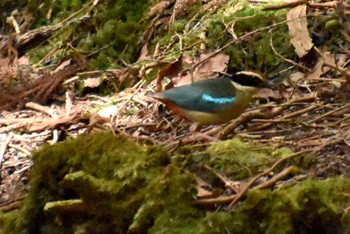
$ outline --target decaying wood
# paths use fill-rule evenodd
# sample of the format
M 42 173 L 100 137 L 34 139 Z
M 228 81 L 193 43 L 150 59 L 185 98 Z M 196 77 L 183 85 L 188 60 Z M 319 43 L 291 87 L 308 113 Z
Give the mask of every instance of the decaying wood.
M 29 101 L 33 101 L 41 103 L 45 103 L 56 89 L 66 80 L 85 68 L 85 63 L 83 59 L 77 58 L 66 61 L 65 66 L 61 68 L 47 74 L 43 74 L 31 83 L 24 86 L 16 87 L 0 87 L 0 110 L 16 108 L 23 106 Z

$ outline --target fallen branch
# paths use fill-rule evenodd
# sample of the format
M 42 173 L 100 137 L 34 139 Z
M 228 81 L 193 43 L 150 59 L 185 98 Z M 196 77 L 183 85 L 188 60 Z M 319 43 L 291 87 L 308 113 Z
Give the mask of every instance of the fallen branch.
M 267 6 L 262 8 L 263 11 L 276 10 L 282 9 L 285 8 L 291 8 L 304 4 L 308 3 L 308 0 L 295 0 L 297 1 L 287 2 L 277 5 L 273 5 Z

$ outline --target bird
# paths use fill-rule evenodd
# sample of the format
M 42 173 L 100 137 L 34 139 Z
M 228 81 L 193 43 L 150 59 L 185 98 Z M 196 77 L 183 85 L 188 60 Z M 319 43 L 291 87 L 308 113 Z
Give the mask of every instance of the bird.
M 266 77 L 259 72 L 249 71 L 242 71 L 234 74 L 232 77 L 225 75 L 215 78 L 197 81 L 190 84 L 169 89 L 162 92 L 148 94 L 148 96 L 163 103 L 173 112 L 188 120 L 192 121 L 199 126 L 221 124 L 225 123 L 241 115 L 248 106 L 254 94 L 262 87 L 266 87 L 267 81 Z

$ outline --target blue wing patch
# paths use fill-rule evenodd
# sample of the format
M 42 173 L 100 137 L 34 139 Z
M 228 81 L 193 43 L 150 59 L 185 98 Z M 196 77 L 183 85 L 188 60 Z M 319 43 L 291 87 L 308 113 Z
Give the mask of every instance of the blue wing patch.
M 214 113 L 222 110 L 231 106 L 235 102 L 237 101 L 236 92 L 235 88 L 232 84 L 231 79 L 224 77 L 220 77 L 222 78 L 211 79 L 195 82 L 189 85 L 182 86 L 167 90 L 161 93 L 162 99 L 174 102 L 178 106 L 184 109 L 201 112 Z
M 203 100 L 214 103 L 219 104 L 225 104 L 232 103 L 234 102 L 236 98 L 234 97 L 224 97 L 216 98 L 211 96 L 207 94 L 203 94 L 202 96 Z

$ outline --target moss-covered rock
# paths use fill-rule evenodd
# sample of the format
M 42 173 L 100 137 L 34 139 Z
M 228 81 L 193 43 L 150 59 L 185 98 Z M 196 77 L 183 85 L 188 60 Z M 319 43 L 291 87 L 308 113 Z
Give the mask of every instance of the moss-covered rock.
M 277 150 L 244 144 L 237 139 L 217 143 L 207 149 L 204 153 L 194 154 L 187 149 L 187 155 L 170 154 L 161 147 L 140 145 L 122 136 L 116 136 L 111 133 L 96 133 L 68 140 L 59 144 L 45 147 L 33 155 L 34 164 L 30 184 L 30 191 L 20 210 L 6 213 L 0 215 L 0 233 L 168 233 L 313 233 L 344 233 L 350 230 L 349 217 L 346 209 L 349 205 L 350 179 L 342 177 L 331 178 L 326 180 L 308 179 L 293 186 L 272 191 L 268 190 L 252 190 L 248 192 L 245 199 L 235 207 L 222 209 L 218 206 L 216 211 L 195 205 L 195 184 L 193 176 L 187 171 L 193 169 L 193 165 L 203 163 L 208 164 L 217 171 L 231 178 L 249 177 L 269 167 L 272 162 L 291 153 L 289 150 Z
M 252 146 L 254 145 L 244 143 L 237 138 L 228 140 L 217 143 L 208 148 L 206 152 L 211 156 L 203 158 L 202 162 L 206 163 L 222 174 L 226 175 L 235 180 L 248 178 L 260 172 L 277 160 L 289 156 L 293 152 L 287 149 L 274 149 L 270 147 L 265 147 L 261 145 Z
M 231 233 L 347 233 L 349 229 L 349 223 L 342 219 L 342 216 L 350 216 L 343 211 L 350 203 L 348 192 L 350 188 L 350 179 L 346 178 L 338 177 L 322 181 L 311 179 L 306 180 L 295 186 L 284 190 L 270 191 L 253 190 L 248 193 L 247 200 L 240 206 L 228 212 L 222 212 L 222 211 L 210 213 L 200 223 L 200 233 L 224 233 L 229 231 Z
M 157 217 L 168 207 L 191 206 L 193 196 L 191 191 L 193 183 L 190 175 L 185 173 L 179 168 L 171 165 L 169 156 L 162 148 L 141 146 L 120 136 L 115 136 L 109 132 L 79 137 L 75 140 L 69 140 L 60 144 L 45 147 L 33 155 L 34 167 L 30 185 L 31 189 L 22 209 L 18 214 L 21 218 L 16 220 L 16 233 L 23 231 L 31 233 L 74 233 L 85 230 L 83 233 L 124 233 L 128 231 L 137 232 L 148 229 Z

